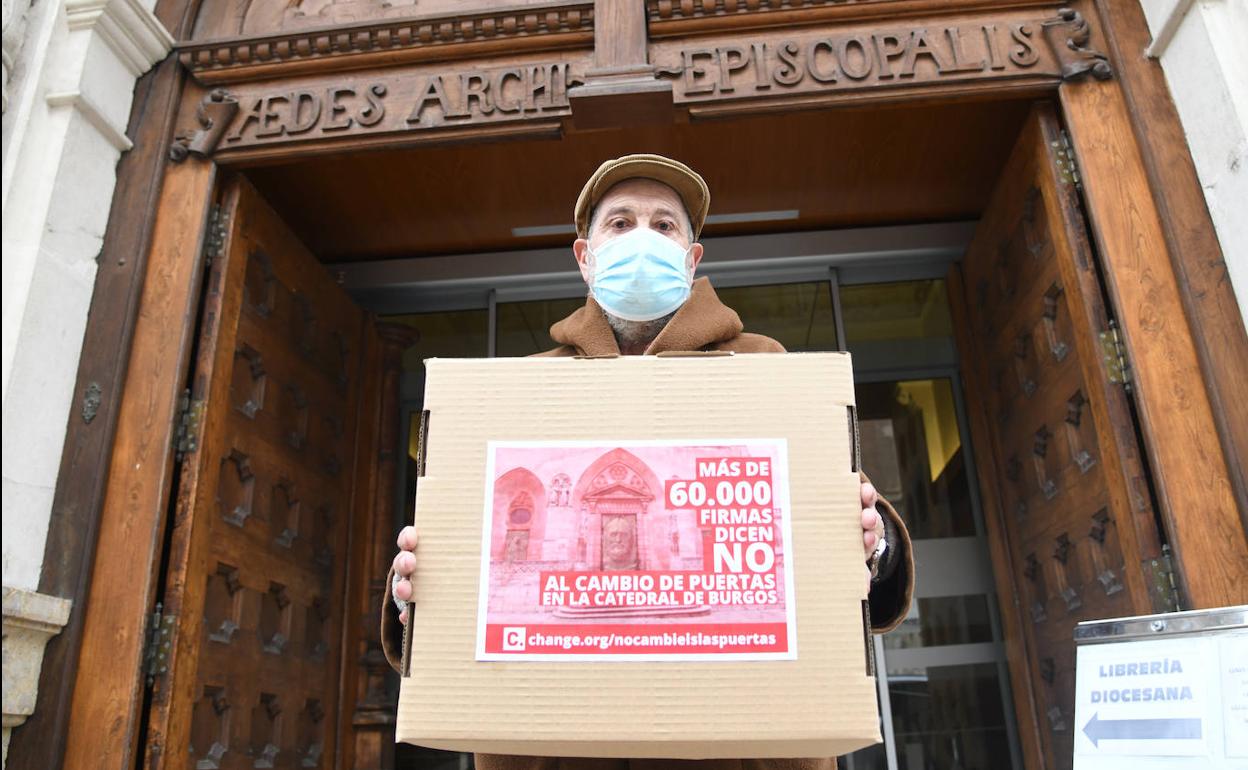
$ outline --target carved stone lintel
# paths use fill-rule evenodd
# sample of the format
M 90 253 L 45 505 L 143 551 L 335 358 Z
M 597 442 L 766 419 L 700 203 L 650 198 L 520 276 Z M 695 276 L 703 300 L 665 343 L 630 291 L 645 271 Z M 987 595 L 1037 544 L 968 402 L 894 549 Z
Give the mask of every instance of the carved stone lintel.
M 1081 80 L 1089 74 L 1100 81 L 1112 78 L 1113 72 L 1106 55 L 1087 46 L 1090 39 L 1090 25 L 1080 12 L 1069 8 L 1058 9 L 1057 16 L 1041 23 L 1047 41 L 1061 65 L 1063 80 Z
M 201 102 L 196 111 L 196 120 L 200 127 L 192 131 L 179 132 L 170 148 L 169 157 L 174 162 L 181 162 L 192 153 L 205 158 L 211 155 L 228 127 L 239 110 L 238 100 L 225 89 L 218 88 L 211 91 Z

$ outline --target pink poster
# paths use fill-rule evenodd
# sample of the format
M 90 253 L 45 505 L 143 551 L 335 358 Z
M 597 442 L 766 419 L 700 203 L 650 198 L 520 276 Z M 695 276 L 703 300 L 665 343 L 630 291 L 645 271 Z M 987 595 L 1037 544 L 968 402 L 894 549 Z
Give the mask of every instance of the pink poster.
M 488 450 L 477 642 L 477 660 L 658 660 L 795 659 L 796 643 L 786 443 L 782 438 L 615 442 L 489 442 Z

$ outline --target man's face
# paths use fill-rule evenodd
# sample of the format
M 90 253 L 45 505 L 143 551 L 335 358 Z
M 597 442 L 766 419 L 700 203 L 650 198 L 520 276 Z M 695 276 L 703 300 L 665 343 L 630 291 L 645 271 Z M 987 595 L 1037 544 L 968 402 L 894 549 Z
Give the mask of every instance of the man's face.
M 598 203 L 587 239 L 577 239 L 572 246 L 583 277 L 587 284 L 591 282 L 592 274 L 589 263 L 589 250 L 596 251 L 608 241 L 639 228 L 649 228 L 671 239 L 689 252 L 689 257 L 695 269 L 703 254 L 702 245 L 694 242 L 687 213 L 680 198 L 672 188 L 657 181 L 646 179 L 629 179 L 612 186 Z
M 616 529 L 609 532 L 608 537 L 608 553 L 615 558 L 621 558 L 627 556 L 630 548 L 629 538 L 627 533 L 619 529 Z

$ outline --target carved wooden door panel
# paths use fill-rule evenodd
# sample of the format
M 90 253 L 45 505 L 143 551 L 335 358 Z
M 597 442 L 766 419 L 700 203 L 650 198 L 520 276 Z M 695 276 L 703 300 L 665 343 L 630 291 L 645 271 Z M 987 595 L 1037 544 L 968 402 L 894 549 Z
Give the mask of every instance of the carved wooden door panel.
M 969 404 L 981 404 L 973 428 L 981 456 L 981 478 L 994 548 L 994 563 L 1011 652 L 1011 675 L 1023 731 L 1031 730 L 1031 759 L 1042 753 L 1046 767 L 1070 767 L 1074 732 L 1083 727 L 1074 723 L 1074 625 L 1081 620 L 1153 612 L 1145 569 L 1160 554 L 1159 535 L 1124 387 L 1108 380 L 1098 334 L 1109 328 L 1107 309 L 1056 116 L 1047 104 L 1034 109 L 1003 172 L 958 273 L 951 274 L 951 285 L 962 284 L 963 304 L 957 315 Z
M 170 647 L 152 662 L 156 670 L 145 752 L 148 768 L 327 768 L 333 765 L 336 721 L 341 708 L 339 683 L 348 533 L 355 449 L 357 402 L 363 397 L 358 364 L 368 330 L 367 320 L 249 184 L 239 181 L 226 188 L 223 205 L 226 243 L 210 268 L 191 383 L 192 413 L 200 422 L 198 445 L 185 453 L 178 482 L 163 606 Z

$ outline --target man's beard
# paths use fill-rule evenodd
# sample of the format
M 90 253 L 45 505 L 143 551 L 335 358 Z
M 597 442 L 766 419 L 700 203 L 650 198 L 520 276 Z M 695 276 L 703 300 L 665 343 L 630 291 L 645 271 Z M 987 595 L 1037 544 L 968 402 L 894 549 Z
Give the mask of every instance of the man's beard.
M 609 313 L 604 310 L 604 315 L 622 348 L 643 347 L 653 341 L 678 311 L 674 311 L 659 318 L 646 321 L 633 321 L 620 318 Z

